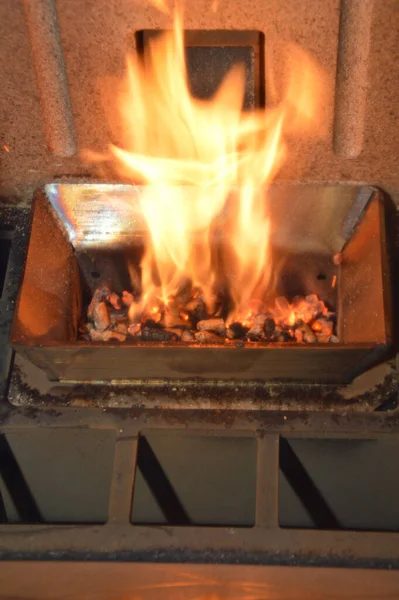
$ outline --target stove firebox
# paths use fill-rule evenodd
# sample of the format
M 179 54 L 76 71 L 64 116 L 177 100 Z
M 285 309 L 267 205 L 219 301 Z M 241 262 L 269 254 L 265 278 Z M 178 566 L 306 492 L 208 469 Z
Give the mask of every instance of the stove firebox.
M 80 339 L 79 330 L 89 296 L 103 277 L 116 292 L 122 292 L 126 276 L 123 263 L 124 253 L 143 238 L 137 202 L 140 194 L 140 187 L 105 184 L 52 184 L 39 191 L 35 198 L 30 239 L 24 275 L 15 312 L 11 338 L 13 348 L 45 371 L 51 380 L 80 381 L 128 381 L 188 379 L 213 380 L 241 380 L 321 382 L 347 382 L 386 354 L 390 341 L 389 289 L 385 235 L 384 197 L 378 189 L 364 186 L 275 185 L 270 189 L 269 202 L 273 225 L 272 241 L 274 256 L 281 256 L 276 295 L 283 294 L 289 298 L 297 294 L 316 293 L 337 315 L 338 344 L 315 344 L 248 342 L 237 344 L 232 341 L 221 345 L 175 342 L 89 342 Z M 117 210 L 106 213 L 100 207 L 111 198 L 117 199 Z M 333 255 L 341 253 L 340 265 L 334 264 Z

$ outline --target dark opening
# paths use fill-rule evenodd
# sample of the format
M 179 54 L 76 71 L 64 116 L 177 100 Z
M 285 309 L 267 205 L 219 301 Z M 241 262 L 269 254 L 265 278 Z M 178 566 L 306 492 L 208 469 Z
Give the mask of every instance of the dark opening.
M 186 30 L 185 34 L 186 60 L 189 86 L 193 96 L 199 99 L 208 99 L 214 94 L 224 77 L 236 63 L 242 63 L 245 68 L 245 90 L 243 108 L 247 110 L 265 106 L 264 47 L 264 34 L 257 31 L 239 31 L 217 30 L 212 31 L 198 30 Z M 136 33 L 136 46 L 138 53 L 142 55 L 149 40 L 160 34 L 162 30 L 143 30 Z
M 203 436 L 188 436 L 172 434 L 152 433 L 139 438 L 138 454 L 133 497 L 132 522 L 136 524 L 163 524 L 185 526 L 207 525 L 212 526 L 235 526 L 250 527 L 254 525 L 256 484 L 256 439 L 241 437 L 226 437 L 218 438 Z
M 399 481 L 397 477 L 397 462 L 396 458 L 399 446 L 397 440 L 357 439 L 310 439 L 280 438 L 279 516 L 280 527 L 327 530 L 347 529 L 370 531 L 399 531 Z
M 108 516 L 109 495 L 114 458 L 115 434 L 113 430 L 97 430 L 93 429 L 85 431 L 75 428 L 59 431 L 49 428 L 41 428 L 30 431 L 9 432 L 0 436 L 0 523 L 106 523 Z

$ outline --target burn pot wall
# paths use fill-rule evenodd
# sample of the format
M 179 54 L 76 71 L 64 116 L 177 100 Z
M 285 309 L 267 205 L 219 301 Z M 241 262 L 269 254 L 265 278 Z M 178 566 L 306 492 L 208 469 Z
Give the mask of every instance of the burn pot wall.
M 0 67 L 1 79 L 0 110 L 0 199 L 27 204 L 35 187 L 55 179 L 90 175 L 93 171 L 78 158 L 82 149 L 100 150 L 105 148 L 110 135 L 99 88 L 113 90 L 111 78 L 122 75 L 126 50 L 134 50 L 134 35 L 137 30 L 169 27 L 168 18 L 144 1 L 126 0 L 3 0 L 0 4 Z M 372 183 L 381 186 L 399 202 L 399 163 L 397 146 L 399 109 L 399 8 L 397 0 L 317 0 L 255 0 L 244 5 L 236 0 L 220 0 L 218 12 L 212 13 L 210 0 L 186 0 L 186 29 L 241 29 L 258 30 L 265 34 L 266 64 L 272 64 L 275 77 L 266 79 L 266 95 L 269 99 L 275 85 L 278 89 L 280 78 L 279 64 L 286 41 L 296 42 L 315 56 L 326 70 L 328 90 L 324 99 L 324 116 L 329 134 L 324 142 L 301 141 L 290 147 L 290 158 L 278 178 L 287 181 L 355 181 Z

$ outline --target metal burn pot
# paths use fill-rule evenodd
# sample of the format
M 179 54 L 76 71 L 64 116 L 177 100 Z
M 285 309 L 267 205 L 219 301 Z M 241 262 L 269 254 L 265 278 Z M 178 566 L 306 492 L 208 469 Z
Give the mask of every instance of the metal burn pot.
M 237 348 L 235 344 L 216 345 L 157 342 L 89 342 L 79 339 L 79 330 L 86 299 L 102 277 L 107 277 L 116 292 L 121 292 L 126 283 L 127 269 L 124 259 L 127 250 L 143 243 L 143 228 L 138 207 L 141 188 L 122 184 L 48 184 L 35 195 L 30 238 L 24 274 L 14 316 L 11 338 L 13 348 L 47 373 L 51 380 L 92 382 L 105 381 L 190 379 L 325 382 L 348 382 L 361 372 L 386 356 L 390 343 L 390 295 L 385 234 L 385 199 L 381 192 L 374 187 L 349 185 L 273 185 L 268 193 L 269 210 L 273 228 L 271 243 L 275 257 L 280 257 L 279 292 L 287 295 L 317 293 L 337 314 L 338 344 L 310 344 L 253 342 Z M 343 261 L 338 265 L 331 259 L 338 251 Z M 330 285 L 333 278 L 338 282 L 335 286 Z

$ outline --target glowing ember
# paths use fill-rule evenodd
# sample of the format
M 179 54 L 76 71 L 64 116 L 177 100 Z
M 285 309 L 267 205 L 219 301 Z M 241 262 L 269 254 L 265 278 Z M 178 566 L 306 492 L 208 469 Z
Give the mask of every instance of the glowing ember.
M 180 296 L 169 299 L 167 304 L 159 304 L 145 310 L 139 317 L 136 312 L 132 314 L 130 305 L 125 301 L 133 295 L 124 290 L 122 300 L 105 285 L 95 291 L 87 312 L 88 322 L 83 325 L 82 332 L 84 338 L 94 341 L 124 341 L 131 338 L 142 341 L 165 342 L 181 341 L 191 343 L 219 344 L 236 342 L 241 345 L 245 342 L 278 342 L 329 343 L 339 341 L 334 334 L 335 322 L 335 314 L 328 311 L 324 303 L 315 295 L 295 298 L 290 304 L 285 297 L 278 297 L 272 307 L 259 302 L 253 304 L 241 320 L 227 321 L 219 314 L 210 314 L 202 297 L 194 290 L 195 296 L 182 292 Z
M 118 99 L 119 116 L 123 131 L 123 147 L 111 145 L 109 159 L 119 175 L 131 182 L 145 184 L 140 201 L 148 232 L 145 252 L 140 265 L 141 275 L 140 297 L 137 302 L 129 300 L 129 322 L 142 322 L 143 314 L 156 323 L 160 320 L 160 306 L 166 306 L 186 281 L 199 290 L 208 315 L 215 314 L 220 276 L 212 251 L 211 240 L 216 223 L 228 199 L 232 208 L 223 226 L 226 242 L 223 247 L 218 265 L 223 264 L 223 285 L 228 289 L 230 300 L 230 314 L 228 322 L 240 321 L 244 327 L 251 325 L 260 312 L 249 308 L 256 297 L 264 299 L 272 293 L 273 273 L 270 248 L 271 225 L 267 205 L 267 187 L 280 168 L 287 155 L 289 137 L 314 129 L 317 133 L 320 71 L 310 58 L 297 48 L 291 48 L 286 86 L 279 103 L 266 110 L 243 111 L 245 76 L 243 65 L 237 65 L 227 74 L 213 97 L 206 101 L 192 98 L 187 80 L 182 21 L 181 15 L 176 11 L 173 17 L 173 31 L 150 40 L 143 58 L 129 57 L 123 92 Z M 275 321 L 279 326 L 286 320 L 292 327 L 300 314 L 304 322 L 315 309 L 307 307 L 291 306 L 287 316 L 281 306 L 276 308 Z M 132 286 L 136 301 L 137 272 L 131 263 Z M 186 322 L 191 318 L 186 306 L 179 318 Z M 156 0 L 157 7 L 167 12 L 167 3 L 163 0 Z

